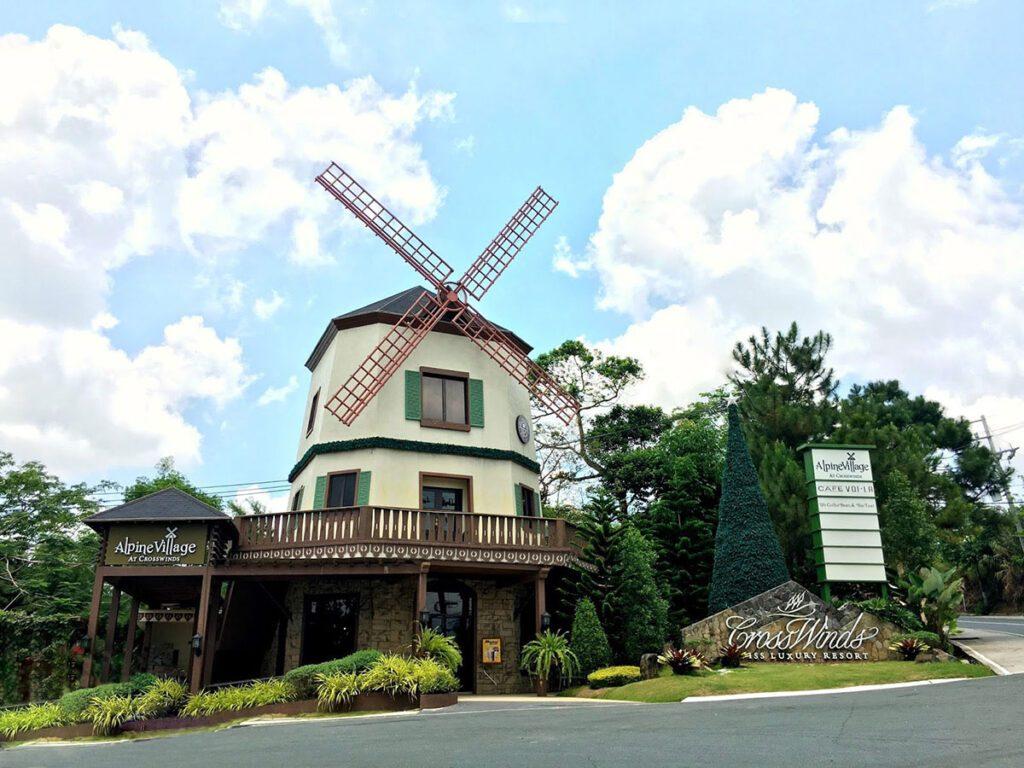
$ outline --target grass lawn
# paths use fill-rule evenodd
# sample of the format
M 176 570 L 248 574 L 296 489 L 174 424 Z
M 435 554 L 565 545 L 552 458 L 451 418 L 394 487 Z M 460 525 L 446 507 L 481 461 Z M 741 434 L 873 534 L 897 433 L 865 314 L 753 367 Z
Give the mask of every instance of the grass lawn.
M 824 664 L 751 664 L 735 670 L 706 670 L 694 675 L 675 675 L 666 669 L 660 677 L 615 688 L 592 690 L 585 686 L 565 691 L 559 695 L 644 702 L 677 702 L 687 697 L 744 693 L 803 690 L 915 681 L 940 678 L 983 677 L 993 674 L 988 668 L 978 664 L 965 664 L 955 661 L 924 663 L 886 661 L 869 663 L 859 662 Z

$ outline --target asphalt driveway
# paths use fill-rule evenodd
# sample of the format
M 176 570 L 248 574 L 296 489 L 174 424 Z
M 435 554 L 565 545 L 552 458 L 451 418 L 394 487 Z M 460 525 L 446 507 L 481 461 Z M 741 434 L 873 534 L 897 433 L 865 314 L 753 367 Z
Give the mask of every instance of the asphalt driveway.
M 1002 674 L 1024 673 L 1024 616 L 970 616 L 964 615 L 957 620 L 961 632 L 952 639 L 956 644 L 976 657 L 983 660 Z
M 1019 703 L 1024 695 L 1024 676 L 1009 676 L 880 691 L 726 702 L 641 705 L 565 701 L 468 701 L 450 709 L 370 718 L 347 718 L 245 727 L 136 741 L 86 745 L 13 748 L 0 753 L 0 765 L 11 768 L 62 766 L 105 768 L 112 766 L 195 768 L 254 768 L 258 767 L 317 768 L 341 765 L 356 768 L 472 766 L 476 768 L 604 766 L 619 768 L 709 766 L 916 766 L 938 768 L 968 764 L 975 768 L 1024 765 L 1024 740 L 1020 736 Z

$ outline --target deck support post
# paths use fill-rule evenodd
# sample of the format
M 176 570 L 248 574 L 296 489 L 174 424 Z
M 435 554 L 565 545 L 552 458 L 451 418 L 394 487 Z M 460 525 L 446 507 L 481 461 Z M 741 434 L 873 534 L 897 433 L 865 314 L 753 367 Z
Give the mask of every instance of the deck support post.
M 98 624 L 100 607 L 104 582 L 103 575 L 97 570 L 94 582 L 87 627 L 87 636 L 80 687 L 85 688 L 90 687 Z
M 212 583 L 212 573 L 210 568 L 206 568 L 203 573 L 199 604 L 197 609 L 195 634 L 198 638 L 200 645 L 199 649 L 190 649 L 191 659 L 189 681 L 191 693 L 199 692 L 205 682 L 204 678 L 204 654 L 212 652 L 207 631 Z
M 131 669 L 133 660 L 135 639 L 139 612 L 139 601 L 134 595 L 131 599 L 129 619 L 125 641 L 122 664 L 121 677 L 122 682 L 128 681 L 131 675 Z
M 101 670 L 100 682 L 105 683 L 109 681 L 111 658 L 113 653 L 117 629 L 117 622 L 120 605 L 121 590 L 115 581 L 109 605 L 104 647 Z

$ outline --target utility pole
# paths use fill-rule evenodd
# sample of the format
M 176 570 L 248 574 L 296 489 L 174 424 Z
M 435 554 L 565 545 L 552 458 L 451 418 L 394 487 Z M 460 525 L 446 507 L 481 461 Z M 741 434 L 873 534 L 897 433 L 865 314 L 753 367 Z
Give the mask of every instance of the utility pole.
M 1008 480 L 1008 476 L 1006 472 L 1002 473 L 1001 484 L 1008 511 L 1012 518 L 1017 532 L 1017 537 L 1023 553 L 1024 551 L 1024 530 L 1022 530 L 1022 523 L 1020 517 L 1017 513 L 1012 494 L 1011 494 Z M 990 450 L 997 458 L 1000 463 L 1000 470 L 1002 471 L 1000 452 L 996 450 L 995 444 L 985 416 L 983 414 L 980 419 Z

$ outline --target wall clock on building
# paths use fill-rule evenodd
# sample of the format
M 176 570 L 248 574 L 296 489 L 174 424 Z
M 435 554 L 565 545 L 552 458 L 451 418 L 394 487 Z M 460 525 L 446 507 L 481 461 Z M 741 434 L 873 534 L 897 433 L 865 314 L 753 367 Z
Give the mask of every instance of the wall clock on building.
M 516 420 L 516 431 L 519 439 L 524 445 L 528 443 L 530 438 L 530 425 L 529 421 L 525 416 L 519 415 Z

